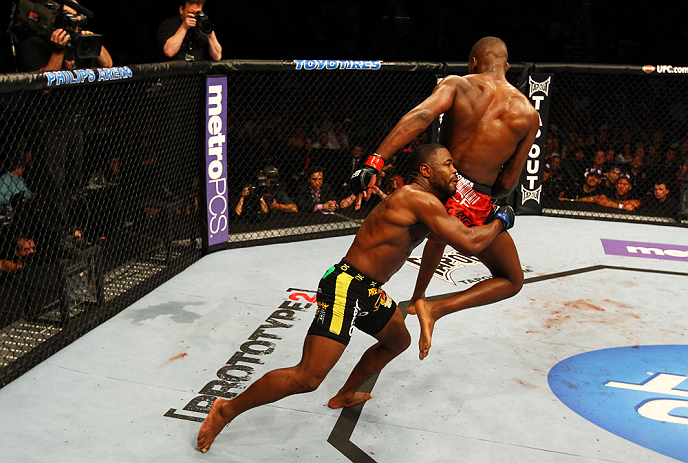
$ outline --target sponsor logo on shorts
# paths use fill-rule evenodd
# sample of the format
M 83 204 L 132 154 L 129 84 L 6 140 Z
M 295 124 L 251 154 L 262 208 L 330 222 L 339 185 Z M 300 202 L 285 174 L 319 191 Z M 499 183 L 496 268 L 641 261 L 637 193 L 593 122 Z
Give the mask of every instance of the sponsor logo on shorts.
M 627 241 L 608 239 L 601 239 L 605 254 L 610 255 L 647 258 L 665 260 L 674 260 L 688 262 L 688 246 L 684 245 L 666 244 Z
M 382 65 L 382 60 L 372 61 L 348 60 L 294 60 L 296 70 L 333 70 L 338 69 L 343 70 L 379 70 Z
M 684 462 L 688 453 L 688 372 L 688 345 L 653 345 L 620 347 L 586 352 L 566 359 L 556 364 L 548 373 L 548 384 L 555 395 L 568 407 L 582 417 L 602 428 L 634 443 Z

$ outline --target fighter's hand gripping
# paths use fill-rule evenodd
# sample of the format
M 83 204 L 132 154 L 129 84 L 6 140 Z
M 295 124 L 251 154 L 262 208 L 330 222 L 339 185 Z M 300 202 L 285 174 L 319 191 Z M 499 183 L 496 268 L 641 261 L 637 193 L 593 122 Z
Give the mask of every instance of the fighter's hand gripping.
M 505 231 L 513 227 L 515 220 L 515 213 L 511 206 L 507 205 L 503 205 L 498 208 L 495 212 L 495 218 L 501 220 L 504 226 L 504 231 Z
M 370 196 L 370 191 L 375 184 L 375 178 L 380 172 L 384 164 L 384 160 L 379 154 L 374 154 L 369 156 L 363 166 L 352 174 L 349 184 L 353 194 L 357 196 L 356 209 L 359 209 L 362 197 L 366 197 L 367 200 Z

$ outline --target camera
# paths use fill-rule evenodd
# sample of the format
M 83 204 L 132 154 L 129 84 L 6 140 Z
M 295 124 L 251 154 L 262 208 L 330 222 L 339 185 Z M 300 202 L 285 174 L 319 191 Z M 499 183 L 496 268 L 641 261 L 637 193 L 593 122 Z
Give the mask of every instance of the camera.
M 71 27 L 82 29 L 86 26 L 88 17 L 92 17 L 92 13 L 72 1 L 63 3 L 59 0 L 18 0 L 15 20 L 20 24 L 35 32 L 40 36 L 49 40 L 54 30 L 60 28 L 65 29 L 70 37 L 66 47 L 74 52 L 77 58 L 94 58 L 99 56 L 104 39 L 103 35 L 97 34 L 82 35 L 78 32 L 66 30 Z M 77 11 L 82 10 L 91 14 L 73 14 L 63 9 L 64 3 L 74 7 Z
M 200 31 L 204 34 L 209 35 L 213 32 L 214 28 L 214 24 L 203 11 L 199 11 L 195 13 L 196 24 Z

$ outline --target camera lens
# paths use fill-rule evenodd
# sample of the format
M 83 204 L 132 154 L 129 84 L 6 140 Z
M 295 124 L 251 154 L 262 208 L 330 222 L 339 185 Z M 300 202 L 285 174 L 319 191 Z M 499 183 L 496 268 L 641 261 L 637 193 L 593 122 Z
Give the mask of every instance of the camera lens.
M 198 11 L 195 15 L 196 22 L 197 26 L 203 34 L 208 35 L 212 33 L 214 29 L 214 22 L 210 21 L 207 15 L 203 11 Z

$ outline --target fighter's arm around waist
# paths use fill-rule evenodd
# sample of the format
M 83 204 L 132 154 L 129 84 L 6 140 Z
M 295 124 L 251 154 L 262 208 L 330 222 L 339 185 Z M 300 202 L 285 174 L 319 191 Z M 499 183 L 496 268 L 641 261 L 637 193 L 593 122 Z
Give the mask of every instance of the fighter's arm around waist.
M 440 201 L 435 197 L 428 194 L 423 198 L 413 201 L 411 205 L 419 221 L 426 225 L 430 232 L 436 239 L 449 245 L 459 251 L 468 255 L 476 255 L 490 244 L 505 228 L 501 220 L 495 220 L 485 225 L 468 228 L 457 218 L 448 214 Z
M 504 197 L 513 191 L 517 185 L 529 152 L 537 135 L 539 128 L 539 115 L 532 107 L 532 111 L 525 118 L 526 128 L 525 134 L 518 144 L 515 151 L 503 166 L 496 180 L 492 187 L 492 197 L 497 198 Z
M 386 160 L 409 143 L 418 135 L 429 127 L 438 116 L 451 108 L 457 95 L 461 91 L 460 76 L 448 76 L 434 88 L 432 94 L 421 103 L 403 116 L 383 141 L 375 152 Z

